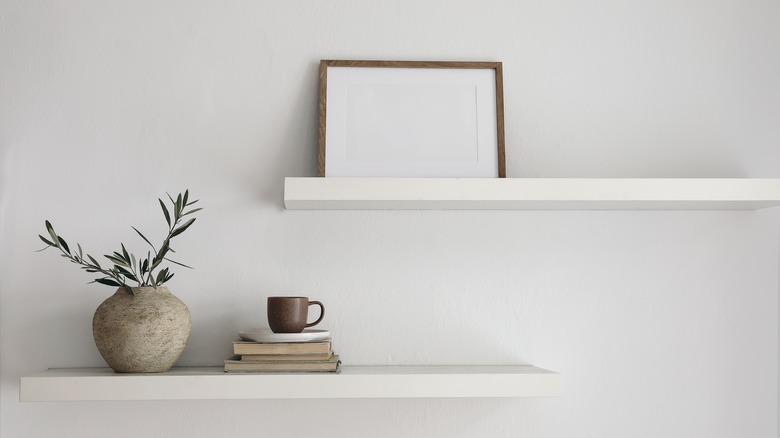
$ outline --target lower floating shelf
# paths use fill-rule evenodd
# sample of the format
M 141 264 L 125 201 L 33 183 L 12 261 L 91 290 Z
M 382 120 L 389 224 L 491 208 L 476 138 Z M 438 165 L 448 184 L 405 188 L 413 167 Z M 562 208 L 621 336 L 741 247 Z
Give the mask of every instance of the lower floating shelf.
M 167 373 L 149 374 L 118 374 L 107 368 L 75 368 L 53 369 L 21 378 L 20 401 L 194 400 L 259 399 L 329 399 L 352 398 L 476 398 L 499 397 L 558 397 L 562 395 L 561 374 L 528 365 L 512 366 L 344 366 L 339 374 L 259 374 L 225 373 L 222 367 L 190 368 L 175 368 Z

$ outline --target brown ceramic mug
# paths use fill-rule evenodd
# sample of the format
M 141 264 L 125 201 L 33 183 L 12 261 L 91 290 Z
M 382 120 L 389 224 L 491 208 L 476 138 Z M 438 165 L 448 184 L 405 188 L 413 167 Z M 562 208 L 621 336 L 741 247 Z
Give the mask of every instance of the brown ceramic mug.
M 309 301 L 308 297 L 275 296 L 267 298 L 267 313 L 269 326 L 274 333 L 298 333 L 302 332 L 304 328 L 314 326 L 321 322 L 324 316 L 324 307 L 322 303 L 318 301 Z M 318 305 L 320 308 L 320 315 L 318 319 L 311 323 L 307 323 L 308 317 L 308 308 L 312 305 Z

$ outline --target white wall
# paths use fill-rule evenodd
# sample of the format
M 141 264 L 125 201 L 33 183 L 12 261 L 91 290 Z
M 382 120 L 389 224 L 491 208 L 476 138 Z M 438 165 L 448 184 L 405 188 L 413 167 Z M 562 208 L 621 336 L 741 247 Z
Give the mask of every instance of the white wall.
M 134 1 L 0 1 L 0 310 L 1 424 L 2 438 L 52 436 L 285 436 L 698 437 L 777 437 L 779 212 L 641 212 L 285 211 L 282 207 L 283 176 L 315 176 L 317 69 L 319 59 L 495 60 L 504 62 L 509 177 L 780 177 L 780 4 L 775 1 L 429 1 Z M 131 224 L 159 239 L 164 224 L 155 198 L 187 187 L 207 209 L 177 245 L 179 258 L 197 270 L 180 270 L 169 286 L 190 306 L 195 326 L 180 365 L 219 365 L 240 328 L 264 325 L 264 299 L 268 294 L 301 293 L 325 301 L 328 313 L 323 325 L 335 331 L 334 345 L 346 364 L 506 364 L 527 362 L 564 373 L 565 396 L 559 399 L 17 403 L 19 376 L 51 367 L 103 366 L 91 337 L 91 315 L 110 291 L 51 252 L 35 253 L 45 218 L 52 221 L 64 237 L 102 255 L 122 242 L 141 250 Z

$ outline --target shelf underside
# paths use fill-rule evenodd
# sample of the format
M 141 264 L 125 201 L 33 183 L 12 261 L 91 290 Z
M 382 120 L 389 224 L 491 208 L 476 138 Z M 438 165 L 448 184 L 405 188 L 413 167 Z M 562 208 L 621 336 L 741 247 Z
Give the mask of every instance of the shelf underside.
M 528 365 L 512 366 L 430 366 L 410 367 L 344 366 L 339 374 L 330 373 L 310 374 L 267 374 L 225 373 L 222 367 L 188 368 L 175 368 L 168 373 L 148 374 L 118 374 L 107 368 L 85 368 L 53 369 L 21 378 L 20 401 L 98 401 L 121 400 L 206 400 L 229 399 L 326 399 L 349 398 L 432 398 L 517 397 L 556 397 L 562 395 L 562 383 L 560 374 Z
M 510 179 L 456 178 L 289 178 L 285 179 L 284 201 L 286 209 L 337 210 L 364 209 L 459 210 L 752 210 L 780 206 L 780 179 L 696 179 L 606 179 L 590 178 L 580 179 L 514 178 Z

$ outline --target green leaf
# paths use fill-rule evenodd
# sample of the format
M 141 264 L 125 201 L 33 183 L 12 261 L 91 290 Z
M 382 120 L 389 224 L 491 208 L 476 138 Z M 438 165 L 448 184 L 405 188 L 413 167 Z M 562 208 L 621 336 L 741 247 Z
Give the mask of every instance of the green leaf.
M 98 283 L 110 286 L 121 287 L 123 285 L 111 279 L 107 278 L 100 278 L 100 279 L 93 280 Z
M 120 274 L 121 274 L 126 277 L 135 281 L 138 281 L 137 277 L 132 273 L 124 268 L 120 266 L 116 266 L 116 268 Z
M 186 189 L 184 193 L 184 196 L 182 202 L 183 206 L 186 206 L 188 201 L 188 189 Z
M 156 255 L 156 258 L 160 259 L 164 258 L 165 254 L 168 252 L 169 248 L 169 241 L 167 238 Z
M 194 209 L 182 214 L 182 217 L 199 211 L 203 209 L 204 208 L 197 208 L 195 209 Z
M 77 241 L 78 253 L 80 258 L 83 259 L 83 252 L 81 247 L 79 243 Z
M 148 257 L 147 259 L 142 260 L 140 267 L 140 272 L 142 276 L 147 272 L 148 272 L 149 261 Z
M 55 247 L 59 247 L 58 243 L 57 245 L 58 240 L 57 236 L 51 224 L 48 220 L 45 220 L 45 225 L 51 237 L 53 242 L 55 242 Z
M 177 265 L 191 269 L 195 269 L 191 267 L 182 263 L 166 258 L 164 259 L 167 261 L 173 263 Z
M 95 266 L 99 268 L 100 268 L 100 266 L 99 264 L 91 255 L 87 254 L 87 256 L 89 259 L 93 264 Z
M 174 237 L 180 234 L 185 231 L 188 227 L 192 225 L 196 219 L 197 218 L 192 218 L 183 225 L 177 229 L 172 232 L 171 237 Z
M 57 246 L 54 243 L 45 238 L 41 235 L 39 235 L 39 238 L 45 243 L 50 246 Z
M 158 274 L 156 278 L 155 284 L 162 284 L 164 278 L 167 276 L 168 272 L 168 268 L 163 268 Z
M 155 251 L 156 253 L 156 249 L 154 246 L 139 230 L 134 227 L 132 227 L 142 239 L 148 243 Z
M 166 221 L 167 222 L 169 227 L 171 226 L 171 221 L 169 212 L 167 208 L 161 199 L 158 198 L 159 201 L 162 209 L 163 210 Z
M 182 196 L 183 195 L 179 194 L 176 201 L 175 206 L 175 216 L 177 220 L 180 217 L 182 208 L 183 208 L 182 200 Z
M 126 265 L 125 261 L 122 258 L 110 255 L 104 255 L 104 257 L 105 257 L 115 264 L 118 265 Z
M 128 266 L 130 266 L 132 262 L 132 261 L 123 243 L 121 243 L 122 255 L 124 260 L 127 262 Z
M 68 254 L 71 254 L 68 246 L 65 240 L 62 238 L 58 236 L 57 235 L 57 239 L 62 247 L 63 247 Z
M 188 203 L 184 206 L 189 206 L 194 204 L 198 202 L 200 200 L 195 200 L 193 201 Z
M 134 254 L 131 253 L 130 256 L 131 256 L 132 266 L 133 271 L 135 271 L 137 268 L 137 260 Z
M 115 267 L 118 272 L 122 275 L 128 277 L 134 276 L 133 275 L 130 271 L 123 267 L 116 265 Z

